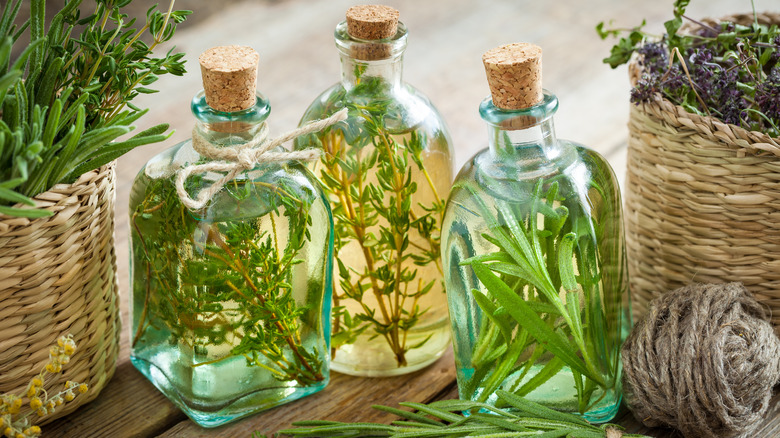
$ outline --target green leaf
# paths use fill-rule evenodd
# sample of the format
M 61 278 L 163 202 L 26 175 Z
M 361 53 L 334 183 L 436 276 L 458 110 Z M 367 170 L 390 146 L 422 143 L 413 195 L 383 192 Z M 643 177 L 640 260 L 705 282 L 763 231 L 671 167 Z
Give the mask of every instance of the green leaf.
M 54 213 L 48 210 L 42 209 L 24 209 L 4 206 L 0 206 L 0 213 L 15 217 L 38 218 L 52 216 Z
M 43 41 L 45 37 L 45 0 L 31 0 L 30 13 L 30 39 L 33 41 Z M 43 49 L 37 44 L 30 59 L 30 64 L 29 69 L 32 71 L 40 71 L 43 63 Z
M 543 345 L 553 354 L 565 362 L 569 367 L 594 380 L 600 382 L 601 378 L 590 373 L 580 358 L 576 355 L 576 351 L 567 340 L 560 335 L 552 331 L 528 305 L 523 299 L 519 297 L 499 278 L 488 268 L 480 263 L 474 263 L 472 267 L 476 275 L 489 292 L 512 316 L 518 324 L 528 331 L 532 338 Z
M 541 370 L 535 374 L 517 390 L 513 392 L 521 396 L 525 396 L 546 382 L 557 374 L 563 368 L 564 364 L 558 357 L 554 357 L 549 360 Z
M 0 186 L 0 199 L 8 201 L 11 203 L 22 203 L 31 206 L 35 206 L 34 201 L 30 198 L 20 194 L 14 191 Z
M 576 241 L 576 233 L 570 232 L 563 236 L 559 244 L 558 263 L 559 272 L 562 286 L 567 291 L 574 291 L 578 289 L 578 285 L 575 277 L 573 263 L 573 247 Z
M 532 402 L 514 394 L 498 389 L 497 394 L 498 398 L 504 401 L 513 407 L 534 417 L 543 418 L 549 420 L 558 421 L 575 424 L 583 426 L 593 427 L 585 420 L 578 416 L 557 411 L 537 403 Z
M 490 300 L 490 299 L 477 290 L 473 290 L 472 295 L 485 316 L 489 318 L 500 330 L 505 342 L 508 343 L 512 340 L 512 330 L 506 318 L 500 318 L 496 316 L 497 308 Z

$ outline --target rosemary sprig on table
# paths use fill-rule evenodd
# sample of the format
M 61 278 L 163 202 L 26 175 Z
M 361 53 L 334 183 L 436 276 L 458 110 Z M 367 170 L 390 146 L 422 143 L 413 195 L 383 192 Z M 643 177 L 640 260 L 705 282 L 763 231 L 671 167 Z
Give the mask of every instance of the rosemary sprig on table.
M 193 367 L 207 365 L 242 355 L 249 365 L 265 368 L 279 381 L 296 381 L 303 386 L 323 381 L 322 364 L 317 346 L 308 345 L 303 338 L 307 329 L 300 324 L 307 312 L 319 315 L 316 310 L 299 306 L 293 295 L 293 267 L 301 263 L 300 253 L 311 239 L 311 203 L 317 196 L 307 190 L 294 191 L 281 180 L 274 185 L 248 180 L 233 181 L 225 194 L 234 198 L 239 212 L 244 201 L 250 205 L 260 199 L 269 204 L 269 231 L 256 219 L 211 222 L 195 218 L 180 201 L 169 177 L 150 181 L 143 200 L 134 211 L 131 219 L 133 251 L 143 264 L 139 269 L 143 274 L 134 284 L 135 294 L 145 297 L 132 342 L 135 347 L 150 327 L 169 331 L 174 339 L 192 348 L 196 354 L 206 354 L 209 347 L 233 344 L 227 354 L 213 360 L 196 363 Z M 308 287 L 316 289 L 323 285 L 310 281 Z M 199 185 L 198 178 L 192 177 L 189 184 Z
M 404 438 L 447 437 L 482 437 L 489 438 L 528 437 L 551 438 L 560 437 L 583 438 L 604 438 L 611 428 L 616 435 L 628 438 L 640 438 L 644 435 L 622 434 L 620 426 L 609 424 L 595 426 L 575 415 L 558 412 L 504 391 L 498 391 L 498 397 L 507 406 L 512 408 L 511 412 L 484 403 L 454 400 L 439 401 L 428 404 L 410 403 L 399 403 L 418 412 L 413 412 L 385 406 L 373 406 L 373 408 L 399 416 L 403 419 L 389 425 L 373 423 L 345 423 L 329 421 L 305 421 L 293 423 L 296 428 L 279 431 L 279 435 L 287 435 L 301 437 L 387 437 Z M 262 438 L 266 436 L 255 432 L 254 438 Z M 460 411 L 472 413 L 463 416 Z
M 18 202 L 34 208 L 33 197 L 60 183 L 71 183 L 82 174 L 106 164 L 136 147 L 166 139 L 167 124 L 160 124 L 122 141 L 114 141 L 134 129 L 133 124 L 147 112 L 130 103 L 139 93 L 155 93 L 150 87 L 162 74 L 183 75 L 183 54 L 168 53 L 157 59 L 151 54 L 156 46 L 171 39 L 177 26 L 191 11 L 173 11 L 173 0 L 165 14 L 153 7 L 148 10 L 145 24 L 139 29 L 134 28 L 135 19 L 130 20 L 120 10 L 132 0 L 98 0 L 92 13 L 83 13 L 79 8 L 81 0 L 69 0 L 59 12 L 52 17 L 49 28 L 45 28 L 45 0 L 31 0 L 30 17 L 19 29 L 13 24 L 23 0 L 6 2 L 0 22 L 0 101 L 3 105 L 0 123 L 0 212 L 13 216 L 39 217 L 51 215 L 50 211 L 31 208 L 16 208 L 9 206 Z M 29 31 L 31 43 L 12 64 L 10 58 L 13 45 L 25 31 Z M 147 34 L 152 38 L 151 46 L 143 41 Z
M 420 299 L 432 291 L 439 280 L 422 278 L 417 271 L 406 266 L 411 261 L 418 267 L 435 265 L 440 273 L 440 229 L 445 203 L 439 196 L 422 158 L 428 139 L 413 130 L 400 140 L 386 128 L 385 117 L 395 104 L 389 97 L 389 84 L 380 77 L 361 77 L 362 71 L 358 68 L 355 73 L 360 82 L 348 93 L 358 98 L 348 103 L 345 92 L 336 93 L 326 107 L 332 108 L 344 104 L 349 110 L 349 119 L 305 140 L 321 147 L 323 151 L 320 177 L 330 197 L 334 217 L 336 254 L 352 242 L 358 243 L 365 265 L 360 271 L 336 258 L 340 288 L 334 287 L 333 348 L 352 343 L 368 329 L 383 338 L 395 355 L 398 366 L 406 366 L 406 352 L 421 347 L 427 339 L 410 346 L 406 336 L 428 309 L 419 307 Z M 423 174 L 435 198 L 426 205 L 414 197 L 418 192 L 417 183 L 412 181 L 413 169 Z M 378 309 L 367 306 L 362 296 L 367 293 L 374 295 Z M 357 302 L 363 311 L 351 314 L 345 305 L 346 301 Z M 412 211 L 417 204 L 424 213 Z

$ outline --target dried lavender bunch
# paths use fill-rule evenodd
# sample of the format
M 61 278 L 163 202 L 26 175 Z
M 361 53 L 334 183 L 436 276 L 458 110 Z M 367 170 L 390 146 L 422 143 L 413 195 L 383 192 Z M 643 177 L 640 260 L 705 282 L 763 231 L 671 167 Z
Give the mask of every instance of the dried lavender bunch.
M 716 117 L 725 122 L 750 130 L 763 132 L 773 137 L 780 137 L 780 29 L 777 24 L 767 25 L 759 24 L 754 9 L 754 21 L 748 26 L 725 21 L 713 26 L 690 19 L 683 14 L 690 0 L 677 0 L 674 4 L 674 18 L 664 23 L 666 33 L 659 37 L 643 32 L 644 23 L 632 29 L 607 29 L 603 21 L 595 28 L 602 38 L 624 35 L 603 61 L 614 68 L 628 62 L 636 52 L 637 61 L 642 68 L 642 75 L 631 93 L 631 101 L 636 104 L 650 101 L 658 94 L 692 113 Z M 686 34 L 678 33 L 684 19 L 697 25 L 696 31 Z

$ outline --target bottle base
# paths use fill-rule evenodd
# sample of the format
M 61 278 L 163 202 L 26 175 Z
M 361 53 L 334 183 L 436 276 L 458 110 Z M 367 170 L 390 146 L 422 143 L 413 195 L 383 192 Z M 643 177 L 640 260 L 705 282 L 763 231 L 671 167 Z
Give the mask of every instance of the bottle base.
M 280 386 L 260 388 L 252 392 L 227 400 L 205 404 L 188 398 L 178 389 L 160 367 L 142 358 L 131 355 L 130 359 L 136 369 L 142 373 L 156 388 L 197 424 L 206 428 L 217 427 L 228 423 L 290 402 L 315 393 L 325 388 L 329 380 L 327 374 L 323 381 L 315 385 L 305 387 L 293 386 L 284 386 L 286 382 L 278 382 Z
M 568 413 L 579 416 L 591 423 L 607 423 L 615 417 L 619 409 L 622 399 L 622 394 L 619 388 L 596 389 L 591 396 L 592 404 L 584 413 L 579 411 L 578 397 L 575 388 L 573 375 L 568 366 L 564 368 L 536 389 L 522 396 L 528 400 L 558 411 Z M 543 366 L 535 365 L 523 380 L 517 380 L 515 375 L 511 376 L 505 380 L 502 386 L 505 390 L 514 391 L 510 388 L 520 386 L 542 370 Z M 479 400 L 484 388 L 480 388 L 472 395 L 460 393 L 460 399 L 465 400 Z M 507 409 L 494 393 L 487 398 L 486 402 L 500 408 Z M 460 369 L 459 378 L 472 375 L 474 369 Z M 479 412 L 490 412 L 485 409 Z M 509 411 L 513 411 L 510 406 Z
M 366 335 L 360 335 L 355 343 L 339 346 L 330 364 L 330 369 L 346 375 L 365 377 L 389 377 L 407 374 L 420 370 L 436 362 L 444 353 L 450 345 L 450 332 L 445 320 L 431 328 L 417 332 L 410 332 L 408 336 L 408 342 L 412 345 L 419 342 L 425 341 L 424 345 L 418 348 L 408 350 L 405 355 L 406 365 L 398 367 L 398 362 L 395 355 L 386 343 L 379 339 L 374 339 Z
M 411 373 L 423 369 L 437 361 L 443 355 L 444 351 L 441 351 L 440 353 L 433 355 L 427 360 L 403 367 L 389 368 L 379 368 L 375 369 L 367 368 L 362 364 L 356 364 L 352 365 L 333 362 L 331 364 L 331 370 L 344 374 L 361 377 L 391 377 Z

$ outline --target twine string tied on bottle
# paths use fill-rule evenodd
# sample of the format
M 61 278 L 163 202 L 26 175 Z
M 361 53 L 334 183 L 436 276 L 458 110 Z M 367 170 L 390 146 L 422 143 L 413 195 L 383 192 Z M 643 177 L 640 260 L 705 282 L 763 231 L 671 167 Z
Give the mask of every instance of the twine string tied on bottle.
M 348 118 L 346 108 L 327 118 L 311 122 L 303 126 L 272 139 L 267 138 L 268 130 L 264 124 L 259 133 L 249 142 L 233 147 L 216 147 L 207 140 L 194 128 L 192 142 L 193 149 L 202 156 L 214 160 L 220 160 L 201 164 L 187 166 L 179 170 L 175 179 L 175 185 L 177 193 L 182 203 L 191 210 L 197 210 L 203 208 L 215 194 L 240 173 L 253 168 L 260 163 L 280 162 L 289 160 L 310 161 L 318 159 L 321 153 L 319 149 L 311 148 L 299 151 L 291 151 L 275 152 L 275 148 L 290 140 L 324 129 Z M 223 176 L 201 190 L 193 199 L 185 188 L 185 182 L 192 175 L 204 174 L 210 172 L 225 172 Z

